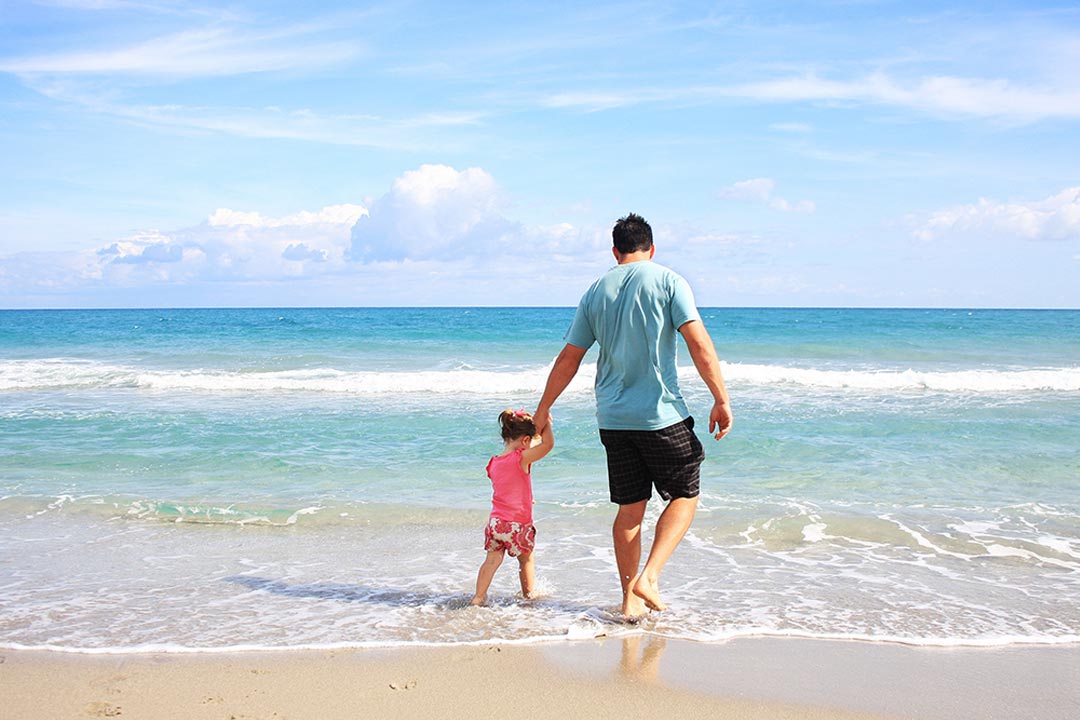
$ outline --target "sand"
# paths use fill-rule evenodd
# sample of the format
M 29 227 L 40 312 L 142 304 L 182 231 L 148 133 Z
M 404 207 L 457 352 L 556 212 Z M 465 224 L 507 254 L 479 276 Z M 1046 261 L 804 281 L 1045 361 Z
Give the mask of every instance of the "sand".
M 112 717 L 160 720 L 242 720 L 501 717 L 576 718 L 697 718 L 764 719 L 947 718 L 1073 719 L 1080 716 L 1080 645 L 974 649 L 922 648 L 861 642 L 750 638 L 721 643 L 698 643 L 638 634 L 632 637 L 530 645 L 495 645 L 302 651 L 96 655 L 26 650 L 0 651 L 0 716 L 18 720 Z

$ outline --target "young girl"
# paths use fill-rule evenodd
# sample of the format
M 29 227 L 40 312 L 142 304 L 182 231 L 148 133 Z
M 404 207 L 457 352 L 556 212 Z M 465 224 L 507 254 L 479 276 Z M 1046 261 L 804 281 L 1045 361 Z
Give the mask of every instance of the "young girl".
M 487 473 L 493 485 L 492 511 L 485 532 L 485 548 L 487 555 L 478 573 L 476 591 L 470 604 L 478 606 L 486 603 L 488 589 L 496 571 L 502 562 L 505 552 L 518 559 L 522 595 L 527 599 L 532 599 L 535 585 L 533 554 L 536 530 L 532 524 L 532 508 L 531 465 L 549 453 L 555 443 L 550 420 L 538 439 L 532 416 L 523 410 L 504 410 L 499 417 L 504 448 L 503 453 L 491 458 L 487 466 Z

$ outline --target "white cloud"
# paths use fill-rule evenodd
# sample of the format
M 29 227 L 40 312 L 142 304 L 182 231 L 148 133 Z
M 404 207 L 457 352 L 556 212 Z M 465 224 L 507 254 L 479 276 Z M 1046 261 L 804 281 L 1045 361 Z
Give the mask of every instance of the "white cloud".
M 737 182 L 730 186 L 718 191 L 718 196 L 722 198 L 749 201 L 767 202 L 775 187 L 775 181 L 768 178 L 756 178 Z
M 769 178 L 756 178 L 737 182 L 716 192 L 719 198 L 764 204 L 776 210 L 784 212 L 792 212 L 811 213 L 815 211 L 816 207 L 812 201 L 804 200 L 793 202 L 774 194 L 776 182 Z
M 1071 187 L 1040 201 L 1020 202 L 1002 202 L 981 198 L 977 203 L 958 206 L 936 212 L 913 234 L 921 240 L 930 240 L 947 235 L 976 233 L 1002 235 L 1029 240 L 1062 240 L 1080 238 L 1080 187 Z
M 149 263 L 176 263 L 182 261 L 184 256 L 184 247 L 173 242 L 171 238 L 155 231 L 144 233 L 140 233 L 128 239 L 115 242 L 108 246 L 97 250 L 97 255 L 106 261 L 112 263 L 142 264 Z
M 294 243 L 287 246 L 281 255 L 283 259 L 299 262 L 307 261 L 320 262 L 325 262 L 329 253 L 325 250 L 320 250 L 311 248 L 305 243 Z
M 263 228 L 294 227 L 316 225 L 346 225 L 350 227 L 362 216 L 367 214 L 367 209 L 359 205 L 349 204 L 328 206 L 317 212 L 304 211 L 280 218 L 266 218 L 256 212 L 239 212 L 224 208 L 217 209 L 207 220 L 208 224 L 215 227 L 228 227 L 245 226 Z
M 32 302 L 54 305 L 68 297 L 102 298 L 137 292 L 140 304 L 166 293 L 170 303 L 204 304 L 220 297 L 235 305 L 289 302 L 343 304 L 436 304 L 509 302 L 507 288 L 519 287 L 514 303 L 571 303 L 593 274 L 609 261 L 610 227 L 583 229 L 564 222 L 532 227 L 504 217 L 505 202 L 494 178 L 480 167 L 460 171 L 445 165 L 424 165 L 397 178 L 388 192 L 368 208 L 350 203 L 282 216 L 219 207 L 201 224 L 170 231 L 145 230 L 76 252 L 19 253 L 0 258 L 0 302 L 20 307 Z M 83 303 L 109 305 L 113 302 L 83 299 Z M 283 282 L 293 291 L 283 297 Z
M 773 131 L 802 134 L 813 132 L 813 128 L 809 124 L 796 122 L 787 122 L 783 123 L 774 123 L 769 126 Z
M 169 232 L 143 231 L 83 253 L 90 261 L 93 271 L 73 274 L 68 280 L 75 286 L 91 275 L 106 284 L 130 287 L 149 282 L 183 284 L 208 281 L 272 281 L 304 275 L 317 275 L 344 266 L 350 227 L 368 211 L 360 205 L 343 204 L 281 217 L 267 217 L 258 213 L 219 208 L 202 224 Z
M 388 193 L 372 204 L 369 215 L 359 218 L 352 231 L 351 258 L 362 262 L 414 259 L 453 259 L 465 255 L 484 254 L 499 250 L 502 239 L 522 234 L 521 227 L 501 216 L 502 197 L 494 179 L 480 167 L 459 171 L 446 165 L 423 165 L 419 169 L 407 172 L 397 179 Z

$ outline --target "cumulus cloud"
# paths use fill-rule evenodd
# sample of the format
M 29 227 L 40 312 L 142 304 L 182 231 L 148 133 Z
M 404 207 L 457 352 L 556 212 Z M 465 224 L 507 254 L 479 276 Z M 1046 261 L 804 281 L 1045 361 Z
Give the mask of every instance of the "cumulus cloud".
M 978 202 L 937 211 L 914 233 L 919 240 L 931 240 L 953 234 L 979 233 L 1009 236 L 1029 240 L 1057 241 L 1080 238 L 1080 187 L 1071 187 L 1042 200 L 1025 202 L 1001 202 L 980 197 Z
M 344 265 L 350 229 L 367 210 L 360 205 L 342 204 L 280 217 L 265 216 L 257 212 L 218 208 L 200 225 L 164 232 L 155 230 L 141 231 L 99 247 L 76 253 L 79 258 L 54 259 L 57 266 L 70 268 L 67 274 L 49 273 L 51 289 L 78 288 L 89 281 L 107 287 L 137 287 L 145 283 L 181 285 L 202 282 L 271 281 L 323 273 Z M 22 258 L 20 262 L 42 263 L 44 256 Z M 28 280 L 42 275 L 35 271 Z
M 806 200 L 792 202 L 775 194 L 775 181 L 769 178 L 756 178 L 740 181 L 718 191 L 717 196 L 724 199 L 764 204 L 773 209 L 783 212 L 813 213 L 817 207 L 812 201 Z
M 221 297 L 232 303 L 316 302 L 334 304 L 428 304 L 448 301 L 484 304 L 501 297 L 508 283 L 527 282 L 543 288 L 543 298 L 525 293 L 516 301 L 555 302 L 556 292 L 565 291 L 558 302 L 572 302 L 590 277 L 609 260 L 610 227 L 581 228 L 564 222 L 531 226 L 505 217 L 506 203 L 493 177 L 479 167 L 462 170 L 440 165 L 425 165 L 402 174 L 370 208 L 346 203 L 277 217 L 233 208 L 218 208 L 199 224 L 174 230 L 145 230 L 74 252 L 21 253 L 0 258 L 0 302 L 62 304 L 65 297 L 93 298 L 123 292 L 143 303 L 167 291 L 168 303 L 202 304 Z M 295 294 L 282 295 L 286 282 Z
M 153 263 L 174 263 L 179 262 L 183 259 L 184 249 L 181 245 L 174 243 L 171 238 L 160 233 L 152 231 L 145 233 L 141 233 L 122 241 L 115 242 L 108 246 L 98 249 L 96 254 L 109 262 L 116 263 L 136 264 Z
M 290 245 L 280 254 L 284 259 L 299 262 L 307 261 L 320 262 L 324 262 L 327 258 L 328 254 L 326 250 L 319 250 L 311 248 L 305 243 L 295 243 Z
M 445 165 L 423 165 L 419 169 L 406 172 L 395 181 L 390 191 L 372 204 L 369 214 L 359 218 L 352 230 L 349 258 L 362 262 L 428 259 L 445 259 L 491 252 L 499 247 L 501 241 L 524 232 L 519 225 L 506 219 L 500 212 L 503 203 L 500 192 L 492 176 L 480 168 L 471 168 L 461 171 Z

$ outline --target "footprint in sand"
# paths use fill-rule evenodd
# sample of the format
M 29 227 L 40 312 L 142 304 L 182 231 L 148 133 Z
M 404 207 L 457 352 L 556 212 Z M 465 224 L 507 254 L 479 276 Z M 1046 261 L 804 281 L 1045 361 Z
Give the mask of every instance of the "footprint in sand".
M 122 712 L 120 707 L 106 702 L 91 702 L 86 709 L 86 714 L 97 717 L 115 717 L 120 716 Z

